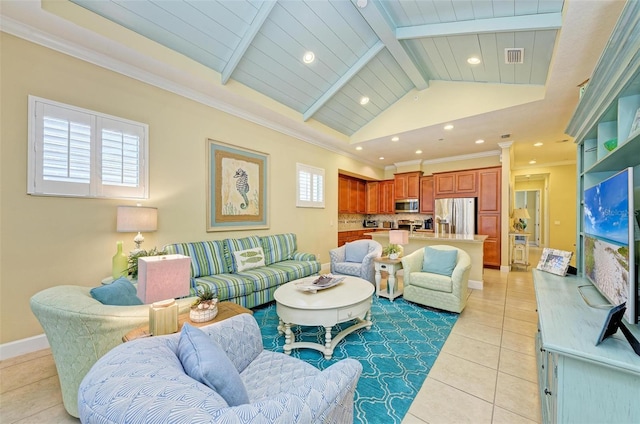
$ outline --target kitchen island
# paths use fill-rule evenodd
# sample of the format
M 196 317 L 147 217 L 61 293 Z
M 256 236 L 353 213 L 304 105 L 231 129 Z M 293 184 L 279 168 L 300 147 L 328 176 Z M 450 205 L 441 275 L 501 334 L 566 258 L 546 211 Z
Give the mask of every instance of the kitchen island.
M 471 267 L 468 284 L 471 289 L 483 289 L 483 280 L 484 242 L 487 237 L 486 235 L 471 235 L 439 233 L 424 231 L 415 231 L 409 235 L 409 243 L 403 246 L 403 250 L 405 255 L 415 251 L 426 246 L 441 245 L 450 245 L 461 249 L 468 253 L 471 259 Z M 377 231 L 364 234 L 368 236 L 371 236 L 373 240 L 378 241 L 383 247 L 389 244 L 389 231 Z

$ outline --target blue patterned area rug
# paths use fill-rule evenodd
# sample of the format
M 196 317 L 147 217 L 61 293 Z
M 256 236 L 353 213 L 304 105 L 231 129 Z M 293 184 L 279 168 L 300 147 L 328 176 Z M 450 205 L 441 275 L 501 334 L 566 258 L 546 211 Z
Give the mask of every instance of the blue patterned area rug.
M 390 303 L 387 299 L 379 299 L 374 296 L 372 311 L 373 327 L 369 330 L 361 329 L 349 335 L 336 346 L 331 360 L 325 360 L 321 352 L 310 349 L 293 349 L 292 356 L 302 359 L 320 369 L 324 369 L 341 359 L 352 358 L 360 361 L 364 368 L 356 389 L 354 422 L 365 424 L 388 424 L 401 422 L 422 385 L 458 317 L 457 314 L 430 310 L 399 298 Z M 280 336 L 277 331 L 278 320 L 274 303 L 254 309 L 254 315 L 262 331 L 265 349 L 283 352 L 284 335 Z M 324 344 L 324 329 L 320 327 L 294 327 L 296 338 Z M 348 323 L 333 328 L 334 337 L 342 328 L 348 327 Z

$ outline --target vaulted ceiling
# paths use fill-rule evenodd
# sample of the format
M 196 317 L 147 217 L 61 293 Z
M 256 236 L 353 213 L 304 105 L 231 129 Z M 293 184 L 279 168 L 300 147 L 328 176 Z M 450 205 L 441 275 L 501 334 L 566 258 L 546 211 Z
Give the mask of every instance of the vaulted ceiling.
M 327 131 L 333 147 L 380 166 L 414 160 L 425 160 L 495 151 L 502 140 L 521 144 L 522 158 L 516 153 L 516 164 L 523 165 L 537 154 L 540 162 L 575 161 L 575 150 L 563 131 L 578 99 L 578 84 L 589 77 L 622 6 L 620 1 L 542 0 L 113 0 L 69 0 L 75 4 L 209 68 L 220 77 L 210 83 L 225 86 L 240 84 L 293 112 L 294 121 Z M 544 153 L 531 146 L 537 141 L 554 146 Z M 303 57 L 311 52 L 315 60 L 306 64 Z M 453 124 L 454 130 L 443 130 L 444 124 Z

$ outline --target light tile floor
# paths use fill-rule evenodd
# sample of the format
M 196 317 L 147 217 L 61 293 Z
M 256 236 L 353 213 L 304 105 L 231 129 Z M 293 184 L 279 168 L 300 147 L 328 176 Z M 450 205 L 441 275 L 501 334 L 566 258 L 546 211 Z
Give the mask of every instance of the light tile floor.
M 541 422 L 534 348 L 534 338 L 537 327 L 536 305 L 531 273 L 523 269 L 504 273 L 486 268 L 484 290 L 472 290 L 467 306 L 459 318 L 433 367 L 402 424 L 445 423 L 507 423 L 512 424 Z M 0 362 L 0 424 L 79 423 L 79 420 L 68 415 L 63 407 L 57 374 L 50 350 L 46 349 Z M 530 248 L 531 263 L 536 264 L 541 250 Z
M 402 424 L 472 423 L 476 424 L 487 423 L 500 424 L 541 423 L 541 413 L 538 391 L 534 338 L 537 331 L 537 319 L 535 295 L 530 270 L 516 269 L 508 273 L 501 273 L 496 270 L 484 269 L 484 290 L 472 290 L 465 309 L 461 314 L 434 365 Z M 535 265 L 538 261 L 541 249 L 530 248 L 530 261 Z

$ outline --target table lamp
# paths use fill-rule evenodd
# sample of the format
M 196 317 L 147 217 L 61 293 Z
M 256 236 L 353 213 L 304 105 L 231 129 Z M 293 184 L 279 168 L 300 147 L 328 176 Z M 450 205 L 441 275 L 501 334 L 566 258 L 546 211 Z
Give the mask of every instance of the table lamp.
M 131 206 L 118 206 L 117 211 L 117 232 L 138 232 L 134 239 L 136 246 L 134 252 L 141 250 L 141 245 L 144 240 L 141 232 L 152 232 L 157 230 L 157 208 L 153 207 Z
M 389 252 L 389 259 L 397 259 L 402 252 L 402 245 L 408 244 L 409 240 L 409 232 L 406 230 L 389 230 L 389 241 L 390 245 L 386 249 L 392 249 L 394 253 Z M 396 247 L 396 250 L 391 248 Z
M 523 220 L 531 218 L 529 214 L 527 209 L 523 208 L 517 208 L 519 209 L 514 209 L 511 216 L 514 220 L 513 227 L 515 231 L 519 232 L 523 232 L 526 227 L 526 223 Z

